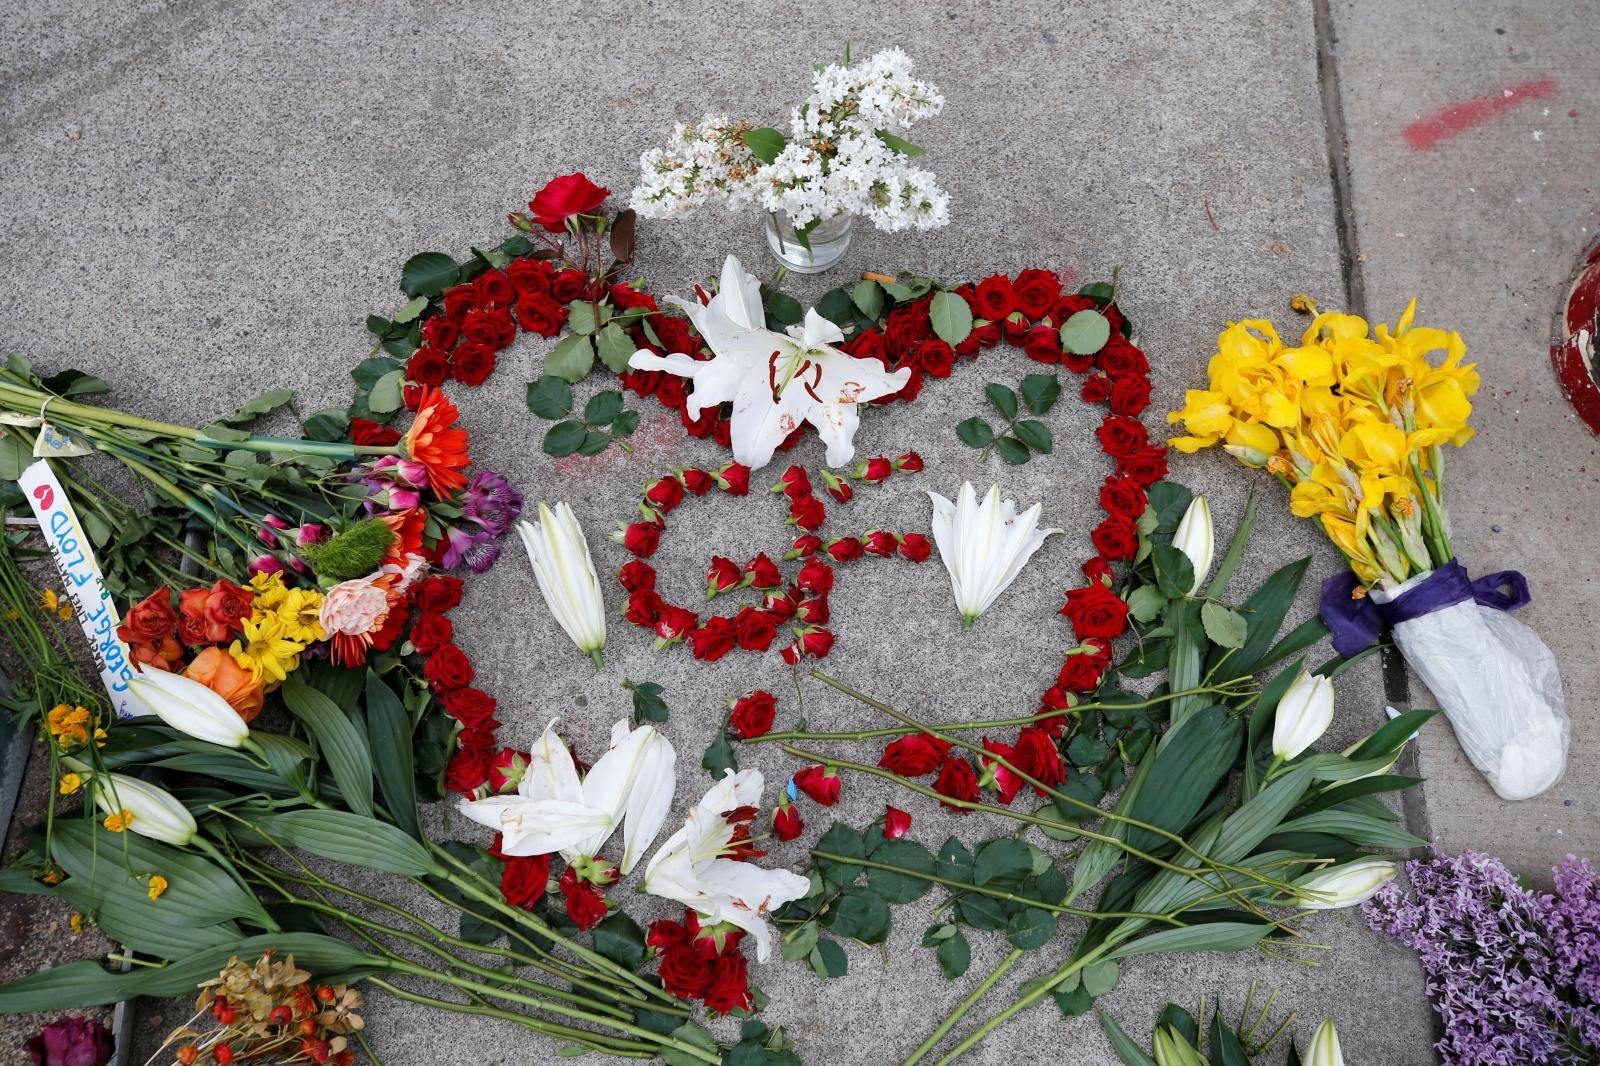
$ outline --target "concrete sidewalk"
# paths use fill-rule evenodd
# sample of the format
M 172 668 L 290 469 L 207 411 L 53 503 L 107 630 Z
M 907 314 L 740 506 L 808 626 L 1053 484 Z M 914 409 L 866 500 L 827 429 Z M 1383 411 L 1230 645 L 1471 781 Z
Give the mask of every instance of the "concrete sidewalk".
M 623 195 L 636 178 L 636 156 L 682 119 L 719 109 L 777 123 L 804 90 L 811 61 L 900 43 L 949 98 L 945 114 L 916 131 L 953 200 L 950 228 L 913 237 L 862 230 L 834 275 L 788 287 L 803 300 L 864 269 L 911 269 L 953 279 L 1045 265 L 1090 281 L 1120 264 L 1124 301 L 1156 368 L 1151 425 L 1197 383 L 1226 320 L 1267 314 L 1287 324 L 1290 293 L 1343 303 L 1391 317 L 1418 291 L 1428 323 L 1463 330 L 1484 374 L 1476 440 L 1451 467 L 1450 501 L 1462 557 L 1477 570 L 1521 566 L 1535 583 L 1531 619 L 1562 659 L 1577 738 L 1569 779 L 1547 798 L 1500 805 L 1438 725 L 1422 741 L 1427 813 L 1445 846 L 1499 851 L 1536 876 L 1568 850 L 1600 852 L 1590 777 L 1597 759 L 1595 582 L 1585 539 L 1600 496 L 1595 440 L 1561 407 L 1545 354 L 1557 290 L 1594 215 L 1597 32 L 1575 2 L 1501 5 L 1296 0 L 1086 4 L 620 3 L 332 4 L 40 2 L 11 14 L 3 68 L 0 342 L 48 367 L 79 366 L 112 379 L 120 402 L 155 417 L 199 424 L 269 384 L 293 386 L 305 411 L 346 398 L 345 370 L 366 351 L 365 314 L 394 309 L 399 265 L 417 250 L 462 250 L 503 237 L 503 216 L 552 175 L 578 169 Z M 960 632 L 938 564 L 860 569 L 835 601 L 834 673 L 880 696 L 933 713 L 1026 706 L 1065 635 L 1048 620 L 1084 554 L 1091 516 L 1081 502 L 1102 475 L 1080 404 L 1059 405 L 1052 461 L 981 469 L 950 427 L 978 410 L 981 383 L 1027 372 L 998 353 L 861 431 L 862 454 L 922 451 L 929 471 L 900 491 L 861 495 L 847 523 L 925 529 L 927 489 L 1000 476 L 1017 500 L 1045 499 L 1049 523 L 1065 528 L 972 634 Z M 561 713 L 589 751 L 625 711 L 624 677 L 664 684 L 681 759 L 680 808 L 708 783 L 694 767 L 727 698 L 760 686 L 780 694 L 782 715 L 800 715 L 777 657 L 692 665 L 685 654 L 651 655 L 645 635 L 619 625 L 600 675 L 566 647 L 517 557 L 470 586 L 457 624 L 514 742 Z M 1146 1035 L 1162 1003 L 1218 996 L 1236 1010 L 1251 978 L 1282 988 L 1303 1043 L 1318 1018 L 1335 1015 L 1351 1063 L 1431 1062 L 1432 1022 L 1415 962 L 1342 913 L 1315 927 L 1330 949 L 1315 970 L 1251 956 L 1135 960 L 1104 1004 L 1133 1034 Z M 978 936 L 969 977 L 946 984 L 920 940 L 926 910 L 897 912 L 887 967 L 875 951 L 852 950 L 850 976 L 824 984 L 800 967 L 776 962 L 752 972 L 808 1062 L 877 1063 L 903 1056 L 1002 954 Z M 719 454 L 646 417 L 635 454 L 559 473 L 537 449 L 543 425 L 526 412 L 522 393 L 547 349 L 524 338 L 464 405 L 479 463 L 507 471 L 531 499 L 582 499 L 593 542 L 651 476 Z M 555 1046 L 510 1030 L 376 1000 L 370 1032 L 386 1063 L 546 1062 Z M 761 272 L 770 268 L 755 215 L 714 214 L 640 227 L 639 272 L 657 293 L 684 292 L 731 251 Z M 706 504 L 704 526 L 662 549 L 662 579 L 687 596 L 706 553 L 782 549 L 781 527 L 755 500 Z M 970 1061 L 1110 1062 L 1098 1025 L 1044 1007 L 1022 1014 Z M 1441 107 L 1547 77 L 1557 89 L 1422 151 L 1409 149 L 1403 130 Z M 1319 579 L 1338 565 L 1318 533 L 1270 499 L 1236 588 L 1307 552 Z M 1173 476 L 1212 496 L 1220 527 L 1231 530 L 1250 482 L 1231 460 L 1175 460 Z M 1336 741 L 1371 729 L 1387 696 L 1376 664 L 1341 685 Z M 993 833 L 927 806 L 910 806 L 921 840 Z M 804 713 L 815 727 L 849 728 L 856 708 L 808 689 Z M 851 787 L 834 815 L 859 826 L 882 813 L 883 794 Z M 38 1018 L 0 1023 L 0 1057 L 12 1057 Z M 740 759 L 781 781 L 795 766 L 766 749 Z M 147 1038 L 183 1017 L 154 1004 L 140 1023 Z M 437 811 L 435 829 L 477 839 L 458 816 Z M 1007 982 L 976 1013 L 997 1010 L 1015 994 Z M 601 569 L 624 561 L 608 542 L 595 551 Z M 657 913 L 630 892 L 624 906 L 641 920 Z M 814 441 L 797 461 L 822 463 Z

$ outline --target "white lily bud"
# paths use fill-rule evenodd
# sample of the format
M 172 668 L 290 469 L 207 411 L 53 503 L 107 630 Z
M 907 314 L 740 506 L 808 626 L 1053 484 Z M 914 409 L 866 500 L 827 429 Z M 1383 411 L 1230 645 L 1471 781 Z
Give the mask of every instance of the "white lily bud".
M 228 702 L 208 686 L 180 674 L 148 668 L 128 681 L 129 688 L 168 725 L 193 738 L 231 748 L 239 748 L 250 733 L 248 726 Z
M 1156 1030 L 1153 1039 L 1154 1058 L 1157 1066 L 1207 1066 L 1206 1061 L 1186 1038 L 1174 1029 L 1167 1027 L 1161 1027 Z
M 1293 759 L 1305 750 L 1323 734 L 1331 723 L 1334 711 L 1334 690 L 1331 679 L 1302 670 L 1280 700 L 1275 715 L 1272 749 L 1274 757 L 1283 760 Z
M 1209 573 L 1214 555 L 1214 531 L 1208 503 L 1204 495 L 1195 495 L 1182 518 L 1174 535 L 1173 546 L 1189 558 L 1193 568 L 1194 580 L 1190 591 L 1191 595 L 1201 587 Z
M 1309 1048 L 1305 1066 L 1344 1066 L 1342 1051 L 1333 1020 L 1328 1018 L 1320 1024 L 1314 1033 Z
M 951 576 L 955 599 L 968 628 L 1019 575 L 1022 568 L 1050 535 L 1062 532 L 1053 528 L 1039 529 L 1040 503 L 1019 515 L 1014 501 L 1001 499 L 999 485 L 995 484 L 980 503 L 970 482 L 964 482 L 954 503 L 937 493 L 929 492 L 933 505 L 931 528 L 941 558 Z
M 1309 910 L 1329 910 L 1350 907 L 1367 901 L 1397 875 L 1397 868 L 1394 862 L 1381 859 L 1368 859 L 1325 869 L 1296 883 L 1299 906 Z
M 555 618 L 575 644 L 594 659 L 597 667 L 603 665 L 601 651 L 606 641 L 605 611 L 600 585 L 584 534 L 570 506 L 558 501 L 553 512 L 541 501 L 538 505 L 538 520 L 534 523 L 518 522 L 518 532 L 526 549 L 542 595 Z
M 96 805 L 108 815 L 128 814 L 124 828 L 143 836 L 177 846 L 187 845 L 197 835 L 197 825 L 191 814 L 170 792 L 122 773 L 94 774 L 91 783 Z

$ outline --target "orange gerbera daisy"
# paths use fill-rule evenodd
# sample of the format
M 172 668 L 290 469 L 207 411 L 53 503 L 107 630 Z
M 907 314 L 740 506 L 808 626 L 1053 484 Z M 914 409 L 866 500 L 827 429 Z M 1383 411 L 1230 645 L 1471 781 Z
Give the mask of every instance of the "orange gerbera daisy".
M 406 565 L 408 556 L 422 554 L 422 543 L 427 515 L 421 508 L 408 508 L 401 511 L 381 513 L 375 516 L 395 534 L 383 562 L 401 567 Z
M 442 498 L 465 485 L 467 481 L 459 472 L 471 463 L 467 451 L 468 435 L 466 431 L 455 426 L 459 413 L 436 386 L 426 386 L 417 404 L 417 412 L 404 440 L 406 454 L 426 469 L 429 486 L 437 497 Z

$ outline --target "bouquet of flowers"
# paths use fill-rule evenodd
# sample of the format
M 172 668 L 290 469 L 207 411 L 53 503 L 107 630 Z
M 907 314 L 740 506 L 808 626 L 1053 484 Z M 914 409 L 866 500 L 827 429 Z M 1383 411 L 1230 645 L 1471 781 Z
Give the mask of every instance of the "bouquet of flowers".
M 1321 609 L 1339 653 L 1350 656 L 1376 641 L 1386 627 L 1407 661 L 1438 699 L 1469 757 L 1504 799 L 1526 799 L 1551 787 L 1564 771 L 1570 732 L 1555 658 L 1534 632 L 1506 614 L 1530 602 L 1525 577 L 1513 570 L 1472 579 L 1454 556 L 1442 490 L 1445 445 L 1462 446 L 1472 437 L 1470 399 L 1480 380 L 1459 333 L 1413 326 L 1415 300 L 1392 329 L 1349 314 L 1319 313 L 1294 347 L 1283 343 L 1269 321 L 1230 323 L 1209 366 L 1210 388 L 1188 391 L 1184 408 L 1168 416 L 1187 430 L 1169 444 L 1186 453 L 1219 444 L 1247 466 L 1266 469 L 1290 490 L 1291 509 L 1297 516 L 1317 519 L 1352 569 L 1324 583 Z
M 802 245 L 816 225 L 845 213 L 862 215 L 883 231 L 938 228 L 948 223 L 948 197 L 929 172 L 908 162 L 924 152 L 896 133 L 941 112 L 945 100 L 934 87 L 911 76 L 912 61 L 901 49 L 891 47 L 862 62 L 820 65 L 813 74 L 811 97 L 791 112 L 788 137 L 774 128 L 757 128 L 749 121 L 709 113 L 696 123 L 678 123 L 667 147 L 647 150 L 641 157 L 641 176 L 630 205 L 643 218 L 666 218 L 718 201 L 733 209 L 754 202 L 767 212 L 786 214 Z

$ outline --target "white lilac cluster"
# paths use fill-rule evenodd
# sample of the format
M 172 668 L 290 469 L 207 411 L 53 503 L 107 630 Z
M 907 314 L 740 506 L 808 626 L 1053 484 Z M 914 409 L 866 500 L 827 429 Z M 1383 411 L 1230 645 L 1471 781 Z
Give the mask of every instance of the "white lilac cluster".
M 814 72 L 811 97 L 791 113 L 788 141 L 770 164 L 763 164 L 743 140 L 752 125 L 709 114 L 697 124 L 679 124 L 666 149 L 651 149 L 641 156 L 641 181 L 632 193 L 631 206 L 643 217 L 668 217 L 716 201 L 735 208 L 754 201 L 767 211 L 784 211 L 797 228 L 844 213 L 863 215 L 881 230 L 932 229 L 948 223 L 948 197 L 929 171 L 911 164 L 908 145 L 894 133 L 942 111 L 944 100 L 934 87 L 911 77 L 912 60 L 895 47 L 854 65 L 830 64 Z

